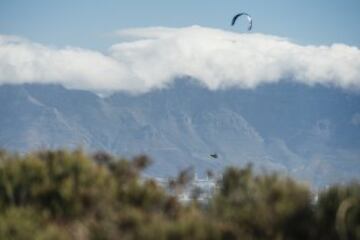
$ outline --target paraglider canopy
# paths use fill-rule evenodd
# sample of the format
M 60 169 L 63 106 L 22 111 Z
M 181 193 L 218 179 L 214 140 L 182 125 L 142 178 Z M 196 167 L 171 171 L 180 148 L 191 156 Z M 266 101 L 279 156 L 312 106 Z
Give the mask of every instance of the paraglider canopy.
M 234 26 L 236 22 L 239 17 L 243 16 L 247 17 L 249 23 L 248 30 L 249 31 L 251 31 L 252 27 L 252 17 L 248 14 L 244 12 L 240 13 L 236 15 L 233 17 L 231 25 Z

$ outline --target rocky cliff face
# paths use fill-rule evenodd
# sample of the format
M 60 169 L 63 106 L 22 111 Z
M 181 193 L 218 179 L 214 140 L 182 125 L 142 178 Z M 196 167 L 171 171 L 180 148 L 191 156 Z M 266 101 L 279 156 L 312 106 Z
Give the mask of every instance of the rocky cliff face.
M 360 112 L 360 95 L 356 93 L 347 93 L 331 88 L 296 85 L 290 83 L 266 86 L 251 90 L 234 89 L 230 90 L 210 91 L 188 80 L 179 80 L 167 89 L 157 90 L 141 95 L 132 95 L 125 93 L 116 93 L 105 98 L 86 91 L 69 90 L 60 86 L 48 85 L 21 85 L 13 86 L 5 85 L 0 87 L 0 147 L 21 152 L 43 148 L 82 147 L 90 151 L 104 150 L 124 156 L 130 156 L 142 153 L 149 155 L 156 161 L 147 173 L 158 176 L 166 176 L 174 174 L 184 167 L 193 166 L 201 176 L 208 168 L 217 171 L 228 165 L 243 165 L 251 161 L 256 167 L 281 171 L 310 181 L 315 185 L 323 185 L 334 181 L 341 182 L 360 175 L 360 125 L 355 121 Z M 216 152 L 220 158 L 214 159 L 208 155 Z

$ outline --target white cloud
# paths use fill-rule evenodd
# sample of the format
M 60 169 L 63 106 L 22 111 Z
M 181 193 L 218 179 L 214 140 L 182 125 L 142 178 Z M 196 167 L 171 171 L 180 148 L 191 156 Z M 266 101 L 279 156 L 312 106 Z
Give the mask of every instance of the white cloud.
M 124 86 L 128 84 L 127 82 L 129 70 L 125 69 L 123 64 L 113 58 L 98 52 L 79 48 L 68 47 L 61 49 L 45 46 L 16 37 L 0 36 L 0 83 L 10 83 L 14 84 L 29 83 L 58 83 L 70 88 L 97 90 L 104 90 L 113 88 L 115 86 Z
M 283 38 L 260 34 L 251 34 L 238 33 L 196 26 L 182 28 L 166 28 L 160 27 L 129 29 L 122 30 L 117 33 L 127 40 L 110 47 L 107 54 L 85 49 L 68 47 L 60 49 L 42 45 L 18 38 L 6 36 L 0 36 L 0 83 L 24 83 L 29 82 L 60 83 L 67 87 L 97 91 L 107 91 L 126 90 L 138 92 L 164 87 L 176 77 L 183 76 L 190 76 L 199 80 L 206 86 L 212 89 L 232 87 L 252 88 L 264 83 L 270 83 L 285 80 L 292 80 L 311 85 L 316 84 L 332 85 L 347 89 L 360 88 L 360 52 L 358 48 L 340 44 L 334 44 L 330 46 L 301 46 Z

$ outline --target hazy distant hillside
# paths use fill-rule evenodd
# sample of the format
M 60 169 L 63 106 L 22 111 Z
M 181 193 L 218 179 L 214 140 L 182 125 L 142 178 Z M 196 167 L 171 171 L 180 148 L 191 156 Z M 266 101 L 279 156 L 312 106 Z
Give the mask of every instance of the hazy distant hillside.
M 86 91 L 68 90 L 60 86 L 48 85 L 27 85 L 13 86 L 5 85 L 0 87 L 0 147 L 23 152 L 44 147 L 57 148 L 82 146 L 90 151 L 105 150 L 126 156 L 142 153 L 150 155 L 157 162 L 149 169 L 148 174 L 163 176 L 174 174 L 184 167 L 194 166 L 199 175 L 203 174 L 207 169 L 220 170 L 227 165 L 243 165 L 248 162 L 254 162 L 255 166 L 284 171 L 301 178 L 311 180 L 314 184 L 321 185 L 336 181 L 348 180 L 360 174 L 360 95 L 331 88 L 286 84 L 265 86 L 252 90 L 236 90 L 210 91 L 189 81 L 176 81 L 174 85 L 164 90 L 157 90 L 141 95 L 131 95 L 124 93 L 117 93 L 105 98 Z M 208 156 L 215 152 L 219 155 L 219 159 L 213 159 Z

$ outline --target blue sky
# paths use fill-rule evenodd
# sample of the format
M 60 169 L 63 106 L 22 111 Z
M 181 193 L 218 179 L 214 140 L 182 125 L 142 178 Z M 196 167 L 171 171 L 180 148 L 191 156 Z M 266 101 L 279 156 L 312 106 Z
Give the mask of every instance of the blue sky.
M 22 36 L 37 42 L 59 46 L 69 45 L 100 50 L 106 50 L 110 44 L 117 41 L 115 36 L 111 34 L 114 30 L 125 28 L 155 26 L 180 27 L 195 25 L 218 28 L 229 30 L 229 23 L 233 14 L 242 11 L 250 12 L 254 19 L 254 27 L 253 31 L 268 34 L 286 37 L 300 44 L 320 44 L 343 43 L 360 47 L 360 0 L 354 0 L 262 0 L 228 0 L 224 1 L 216 0 L 183 0 L 179 1 L 159 0 L 106 0 L 102 1 L 94 0 L 63 0 L 59 1 L 39 0 L 0 0 L 0 34 Z

